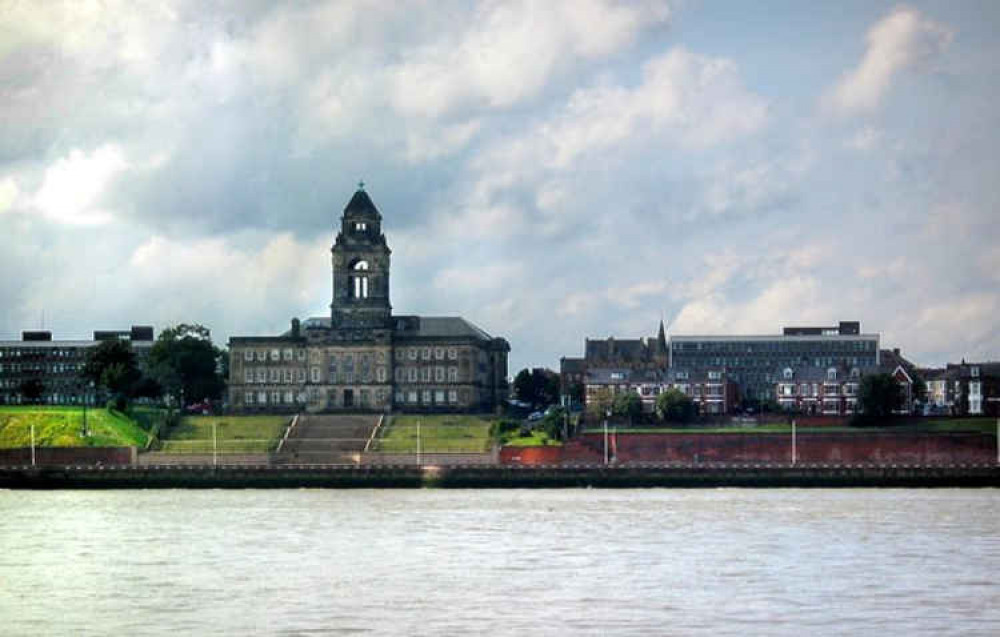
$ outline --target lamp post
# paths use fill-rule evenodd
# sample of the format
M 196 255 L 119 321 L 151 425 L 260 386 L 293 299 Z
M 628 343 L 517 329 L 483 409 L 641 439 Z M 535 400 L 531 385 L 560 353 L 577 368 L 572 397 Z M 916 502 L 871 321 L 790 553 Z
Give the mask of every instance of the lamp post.
M 85 437 L 88 436 L 87 408 L 89 399 L 94 388 L 94 381 L 90 381 L 86 386 L 87 391 L 83 397 L 83 415 L 82 422 L 81 437 Z
M 795 463 L 796 465 L 797 457 L 796 422 L 793 418 L 792 423 L 792 434 L 791 441 L 792 445 L 791 450 L 791 463 L 794 467 Z
M 612 413 L 611 409 L 607 409 L 605 414 L 603 438 L 604 440 L 604 463 L 606 467 L 609 463 L 608 428 L 608 421 L 611 417 Z
M 421 457 L 421 433 L 420 429 L 421 425 L 421 422 L 418 418 L 417 425 L 416 453 L 417 465 L 422 466 Z

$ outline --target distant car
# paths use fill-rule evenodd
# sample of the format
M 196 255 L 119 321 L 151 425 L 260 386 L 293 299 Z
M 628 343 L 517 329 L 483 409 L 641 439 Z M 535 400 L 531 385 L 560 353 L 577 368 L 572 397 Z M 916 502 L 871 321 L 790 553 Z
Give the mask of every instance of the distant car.
M 532 407 L 529 403 L 515 399 L 511 399 L 506 402 L 513 407 L 521 408 L 526 409 Z
M 543 413 L 539 411 L 531 413 L 527 418 L 527 420 L 532 422 L 540 420 L 544 417 Z

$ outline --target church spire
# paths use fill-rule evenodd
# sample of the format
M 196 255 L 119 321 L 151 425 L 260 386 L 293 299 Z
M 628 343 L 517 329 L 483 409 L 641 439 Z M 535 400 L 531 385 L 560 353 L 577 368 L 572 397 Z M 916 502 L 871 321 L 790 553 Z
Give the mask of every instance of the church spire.
M 662 317 L 659 323 L 659 328 L 657 338 L 657 349 L 660 354 L 666 353 L 667 349 L 666 344 L 665 329 Z

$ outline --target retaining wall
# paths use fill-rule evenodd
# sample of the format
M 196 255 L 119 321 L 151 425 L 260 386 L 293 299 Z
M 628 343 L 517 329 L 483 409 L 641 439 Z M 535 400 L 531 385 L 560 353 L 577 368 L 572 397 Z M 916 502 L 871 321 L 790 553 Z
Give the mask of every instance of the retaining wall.
M 128 465 L 136 463 L 137 449 L 133 447 L 35 447 L 35 465 Z M 31 447 L 24 448 L 0 449 L 0 465 L 31 465 Z

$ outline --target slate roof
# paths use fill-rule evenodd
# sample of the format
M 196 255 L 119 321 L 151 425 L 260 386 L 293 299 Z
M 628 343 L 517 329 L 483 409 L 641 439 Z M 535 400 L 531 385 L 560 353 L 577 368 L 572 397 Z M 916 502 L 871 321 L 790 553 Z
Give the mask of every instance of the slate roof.
M 376 217 L 381 218 L 380 213 L 372 201 L 367 192 L 362 189 L 358 189 L 354 194 L 344 209 L 344 215 L 350 214 L 354 215 L 363 214 Z
M 396 316 L 392 319 L 396 322 L 396 335 L 402 337 L 415 337 L 456 338 L 467 337 L 482 340 L 492 340 L 493 337 L 477 326 L 461 317 Z M 331 321 L 330 317 L 311 317 L 302 322 L 302 328 L 306 330 L 315 329 L 330 329 Z M 290 336 L 289 330 L 282 336 Z

